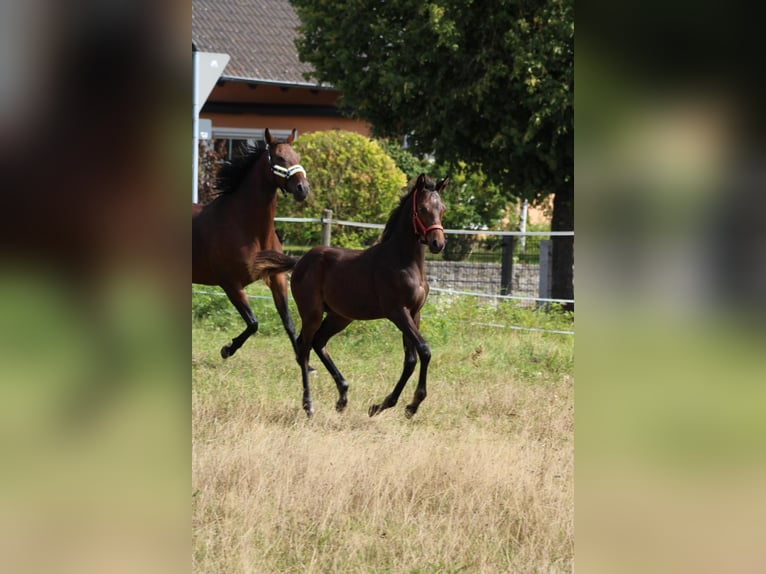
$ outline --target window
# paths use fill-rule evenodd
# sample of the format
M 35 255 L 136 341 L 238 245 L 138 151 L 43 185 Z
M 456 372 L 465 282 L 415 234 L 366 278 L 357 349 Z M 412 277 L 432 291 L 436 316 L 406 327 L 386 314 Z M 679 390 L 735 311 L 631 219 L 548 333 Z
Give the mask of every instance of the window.
M 264 146 L 264 139 L 265 129 L 230 128 L 212 126 L 212 139 L 199 141 L 199 171 L 198 194 L 200 203 L 208 203 L 215 195 L 215 181 L 218 170 L 225 161 L 236 159 L 246 152 L 247 146 L 260 147 Z M 291 133 L 291 129 L 270 129 L 270 134 L 280 141 L 286 139 Z

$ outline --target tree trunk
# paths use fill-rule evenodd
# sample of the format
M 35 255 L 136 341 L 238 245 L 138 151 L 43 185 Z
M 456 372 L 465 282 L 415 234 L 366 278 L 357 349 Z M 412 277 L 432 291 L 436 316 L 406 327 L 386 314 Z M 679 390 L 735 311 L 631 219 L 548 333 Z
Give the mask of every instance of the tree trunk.
M 558 299 L 574 299 L 573 277 L 574 259 L 574 238 L 570 236 L 554 236 L 552 240 L 552 274 L 551 297 Z M 551 231 L 574 231 L 574 199 L 573 186 L 571 182 L 561 187 L 554 195 Z M 574 303 L 567 303 L 562 306 L 567 310 L 574 311 Z

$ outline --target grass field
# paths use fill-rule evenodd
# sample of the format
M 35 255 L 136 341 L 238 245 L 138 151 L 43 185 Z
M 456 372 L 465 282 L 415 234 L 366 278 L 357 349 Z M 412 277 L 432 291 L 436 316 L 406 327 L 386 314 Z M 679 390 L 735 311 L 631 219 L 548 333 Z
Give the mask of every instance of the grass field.
M 427 398 L 413 419 L 405 419 L 404 407 L 412 398 L 417 369 L 397 406 L 369 419 L 366 408 L 388 394 L 400 373 L 403 358 L 400 333 L 386 321 L 354 323 L 327 346 L 350 385 L 349 405 L 342 415 L 333 410 L 337 395 L 333 380 L 312 354 L 318 373 L 311 381 L 316 415 L 309 421 L 301 407 L 300 372 L 270 300 L 253 301 L 262 328 L 232 357 L 223 362 L 218 350 L 243 328 L 225 298 L 194 294 L 192 339 L 193 379 L 192 405 L 193 437 L 193 570 L 200 573 L 342 572 L 347 573 L 568 572 L 573 568 L 573 515 L 574 337 L 567 335 L 512 331 L 481 325 L 490 322 L 572 328 L 571 318 L 561 314 L 544 315 L 503 305 L 493 309 L 471 300 L 432 296 L 423 312 L 422 330 L 432 348 Z M 264 295 L 262 287 L 253 287 L 251 292 Z

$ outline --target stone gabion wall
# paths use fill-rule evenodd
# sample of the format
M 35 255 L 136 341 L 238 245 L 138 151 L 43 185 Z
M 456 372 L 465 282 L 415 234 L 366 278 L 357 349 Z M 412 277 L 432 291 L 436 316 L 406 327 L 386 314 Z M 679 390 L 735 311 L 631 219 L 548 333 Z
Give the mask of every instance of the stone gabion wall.
M 426 274 L 430 286 L 438 288 L 483 293 L 494 295 L 500 294 L 501 284 L 501 265 L 497 263 L 482 263 L 443 261 L 434 261 L 428 260 L 426 264 Z M 513 268 L 512 287 L 511 295 L 537 297 L 539 281 L 539 264 L 514 264 Z

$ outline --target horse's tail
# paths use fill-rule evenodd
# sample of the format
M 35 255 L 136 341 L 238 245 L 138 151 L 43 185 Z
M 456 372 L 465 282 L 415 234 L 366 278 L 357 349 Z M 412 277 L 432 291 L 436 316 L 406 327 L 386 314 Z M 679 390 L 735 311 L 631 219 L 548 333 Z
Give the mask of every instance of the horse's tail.
M 269 250 L 265 250 L 257 253 L 250 265 L 251 276 L 256 280 L 276 274 L 285 272 L 291 270 L 299 260 L 277 251 Z

